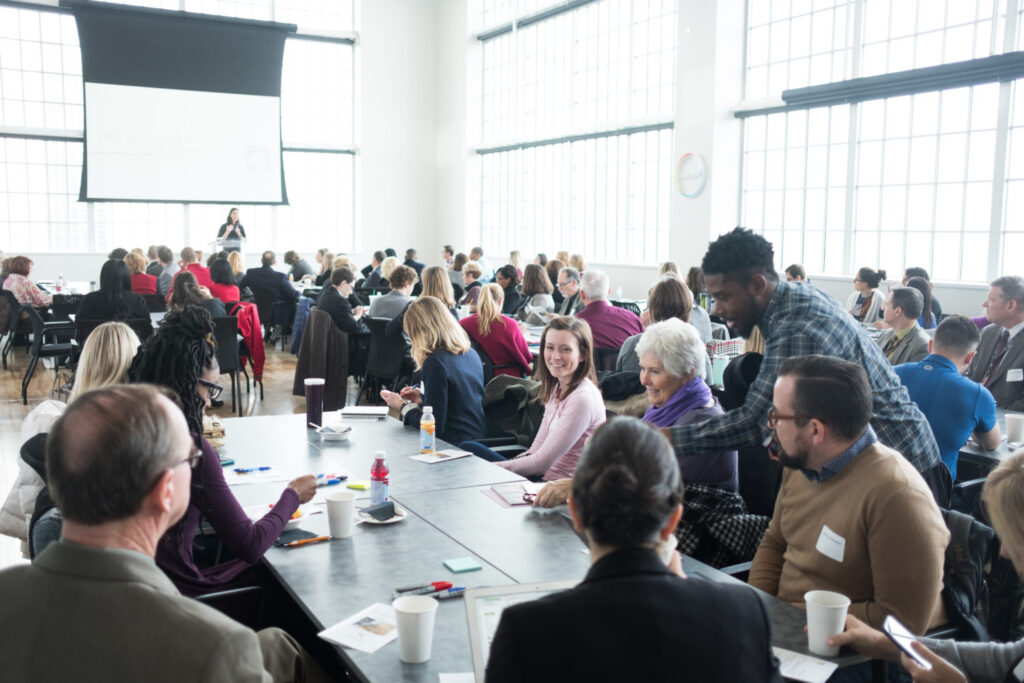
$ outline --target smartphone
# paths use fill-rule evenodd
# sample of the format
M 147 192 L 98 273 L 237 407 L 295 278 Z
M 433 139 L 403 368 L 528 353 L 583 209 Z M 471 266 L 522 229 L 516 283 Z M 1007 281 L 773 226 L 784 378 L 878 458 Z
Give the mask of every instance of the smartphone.
M 901 651 L 905 653 L 921 667 L 926 670 L 931 670 L 931 663 L 920 655 L 909 644 L 917 639 L 904 625 L 891 615 L 888 615 L 883 622 L 882 630 L 893 642 Z

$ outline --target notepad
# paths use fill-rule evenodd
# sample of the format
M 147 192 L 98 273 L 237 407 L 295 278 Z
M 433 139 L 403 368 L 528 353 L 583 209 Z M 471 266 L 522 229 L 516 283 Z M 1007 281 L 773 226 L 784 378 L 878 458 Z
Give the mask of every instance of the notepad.
M 341 419 L 367 420 L 382 419 L 387 417 L 389 409 L 387 406 L 353 406 L 339 409 Z

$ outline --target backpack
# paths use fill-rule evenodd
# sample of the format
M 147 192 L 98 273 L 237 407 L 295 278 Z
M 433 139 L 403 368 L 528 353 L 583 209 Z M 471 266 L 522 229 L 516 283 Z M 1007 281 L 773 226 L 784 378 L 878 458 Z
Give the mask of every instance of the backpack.
M 945 552 L 942 598 L 950 623 L 968 629 L 972 635 L 967 640 L 988 641 L 989 637 L 985 623 L 988 605 L 988 595 L 985 568 L 991 556 L 994 534 L 993 529 L 967 515 L 951 510 L 942 509 L 942 514 L 952 536 Z

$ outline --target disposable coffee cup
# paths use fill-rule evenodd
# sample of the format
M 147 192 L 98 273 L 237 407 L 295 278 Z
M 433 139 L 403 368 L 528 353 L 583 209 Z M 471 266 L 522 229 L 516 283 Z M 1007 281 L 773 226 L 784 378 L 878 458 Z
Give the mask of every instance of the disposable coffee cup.
M 350 491 L 332 491 L 325 494 L 329 528 L 331 537 L 340 539 L 352 536 L 354 525 L 356 494 Z
M 833 657 L 838 655 L 839 647 L 829 647 L 826 641 L 830 638 L 843 632 L 848 608 L 851 602 L 849 598 L 841 594 L 830 591 L 816 590 L 805 593 L 804 598 L 806 607 L 808 642 L 808 649 L 814 654 L 822 656 Z
M 1005 418 L 1006 431 L 1007 433 L 1006 438 L 1008 443 L 1019 444 L 1024 441 L 1024 413 L 1006 413 Z
M 306 416 L 307 428 L 311 428 L 310 424 L 322 425 L 322 417 L 325 386 L 325 380 L 321 378 L 309 378 L 304 380 L 306 401 Z
M 397 598 L 392 604 L 396 614 L 399 657 L 401 661 L 414 664 L 429 661 L 431 654 L 433 633 L 438 601 L 431 597 L 416 595 Z

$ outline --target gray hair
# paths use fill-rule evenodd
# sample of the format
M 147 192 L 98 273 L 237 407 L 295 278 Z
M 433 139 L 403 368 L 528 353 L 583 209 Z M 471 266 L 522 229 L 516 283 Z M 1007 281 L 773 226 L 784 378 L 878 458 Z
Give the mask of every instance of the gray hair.
M 1012 300 L 1017 302 L 1019 308 L 1024 308 L 1024 279 L 1019 276 L 1011 275 L 1006 275 L 998 278 L 991 282 L 990 286 L 995 287 L 999 287 L 1002 291 L 1003 300 L 1008 302 Z
M 606 273 L 600 270 L 588 269 L 583 274 L 581 280 L 581 288 L 588 302 L 607 299 L 609 288 L 609 279 Z
M 570 267 L 564 267 L 559 271 L 559 275 L 564 275 L 566 279 L 571 280 L 575 282 L 580 282 L 581 277 L 579 272 L 576 268 Z
M 651 354 L 658 358 L 667 373 L 676 377 L 683 377 L 693 370 L 696 377 L 705 377 L 705 362 L 706 348 L 695 328 L 690 324 L 676 318 L 669 319 L 650 325 L 641 336 L 636 346 L 636 353 L 639 359 L 643 354 Z

